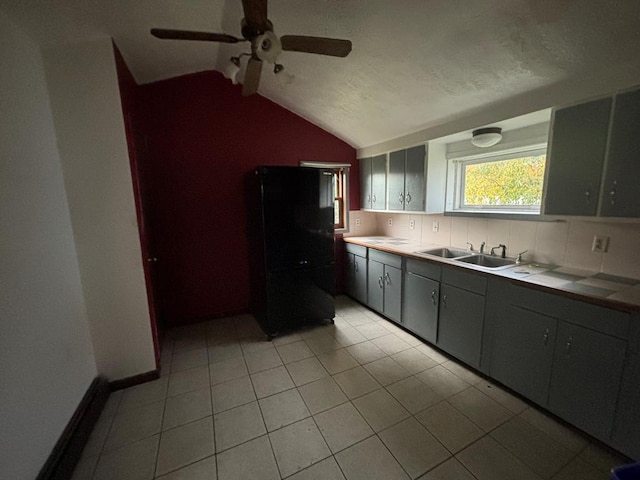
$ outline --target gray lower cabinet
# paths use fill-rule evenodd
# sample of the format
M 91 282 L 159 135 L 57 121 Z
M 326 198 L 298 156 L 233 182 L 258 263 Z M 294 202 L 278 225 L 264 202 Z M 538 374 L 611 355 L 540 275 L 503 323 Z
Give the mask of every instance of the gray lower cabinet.
M 611 435 L 626 354 L 630 315 L 626 313 L 513 284 L 506 281 L 492 281 L 489 289 L 486 324 L 491 331 L 490 335 L 485 332 L 485 339 L 490 338 L 490 376 L 602 441 L 610 442 Z
M 366 303 L 367 299 L 367 263 L 366 258 L 351 253 L 347 253 L 348 259 L 347 266 L 348 270 L 346 286 L 347 293 L 353 298 L 362 303 Z
M 464 272 L 458 269 L 443 268 L 440 292 L 439 324 L 438 326 L 437 345 L 444 350 L 472 366 L 478 368 L 480 363 L 483 329 L 486 280 L 484 276 Z
M 405 270 L 403 275 L 402 310 L 402 322 L 403 326 L 428 341 L 435 344 L 437 340 L 440 287 L 440 266 L 407 258 Z
M 402 261 L 400 256 L 374 250 L 370 250 L 368 264 L 368 296 L 367 305 L 383 314 L 387 317 L 397 322 L 401 321 L 402 277 L 401 265 Z
M 564 322 L 559 323 L 554 362 L 549 394 L 549 410 L 596 437 L 605 441 L 610 439 L 626 351 L 626 341 L 585 328 Z
M 637 352 L 630 355 L 626 364 L 621 387 L 612 437 L 612 445 L 630 457 L 636 459 L 640 459 L 640 407 L 640 364 L 640 353 Z
M 490 372 L 492 377 L 541 406 L 546 407 L 553 363 L 553 356 L 556 338 L 557 319 L 511 305 L 505 305 L 501 314 L 494 319 Z

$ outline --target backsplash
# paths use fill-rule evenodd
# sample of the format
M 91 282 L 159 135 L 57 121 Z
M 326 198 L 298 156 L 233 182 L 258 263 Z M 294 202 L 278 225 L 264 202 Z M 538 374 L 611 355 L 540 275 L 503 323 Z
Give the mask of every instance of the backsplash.
M 449 246 L 466 249 L 466 242 L 471 242 L 477 251 L 484 241 L 488 252 L 491 247 L 504 243 L 507 247 L 507 256 L 514 257 L 520 252 L 528 250 L 523 256 L 524 260 L 553 264 L 625 277 L 640 278 L 640 223 L 629 223 L 575 220 L 544 222 L 456 217 L 440 215 L 416 215 L 397 213 L 376 213 L 353 210 L 350 214 L 350 236 L 384 235 L 406 238 L 419 243 Z M 594 235 L 609 236 L 608 253 L 594 253 L 591 249 Z M 415 229 L 410 228 L 410 221 L 415 222 Z M 360 226 L 356 225 L 356 219 L 360 219 Z M 437 231 L 433 230 L 437 222 Z M 390 218 L 392 225 L 387 225 Z

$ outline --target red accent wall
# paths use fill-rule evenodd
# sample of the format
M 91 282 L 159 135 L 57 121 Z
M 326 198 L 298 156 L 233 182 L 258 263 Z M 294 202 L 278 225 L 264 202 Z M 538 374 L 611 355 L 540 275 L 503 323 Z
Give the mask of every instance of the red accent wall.
M 240 85 L 233 85 L 217 72 L 210 71 L 175 78 L 138 87 L 137 122 L 146 139 L 146 152 L 139 160 L 144 180 L 145 208 L 148 230 L 150 254 L 157 258 L 159 309 L 168 325 L 177 325 L 223 315 L 247 311 L 249 307 L 249 273 L 244 184 L 246 174 L 259 165 L 297 165 L 302 160 L 350 163 L 350 209 L 359 209 L 359 168 L 354 148 L 326 131 L 259 95 L 242 97 Z
M 159 338 L 163 335 L 162 326 L 157 320 L 153 298 L 152 280 L 150 270 L 151 266 L 147 260 L 148 254 L 147 235 L 143 211 L 141 187 L 138 174 L 138 153 L 136 142 L 135 116 L 138 92 L 138 87 L 117 46 L 113 44 L 116 68 L 124 122 L 130 166 L 132 174 L 132 180 L 141 247 L 142 256 L 141 260 L 144 272 L 147 291 L 147 295 L 154 346 L 156 365 L 160 366 L 160 345 Z

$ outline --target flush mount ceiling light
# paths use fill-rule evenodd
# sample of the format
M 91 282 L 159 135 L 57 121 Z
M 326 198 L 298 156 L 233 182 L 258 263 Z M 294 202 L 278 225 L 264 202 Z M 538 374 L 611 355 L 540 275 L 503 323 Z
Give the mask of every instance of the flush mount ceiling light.
M 472 136 L 471 143 L 475 146 L 485 148 L 493 146 L 500 142 L 502 138 L 502 129 L 498 127 L 488 127 L 484 128 L 477 129 L 472 132 Z

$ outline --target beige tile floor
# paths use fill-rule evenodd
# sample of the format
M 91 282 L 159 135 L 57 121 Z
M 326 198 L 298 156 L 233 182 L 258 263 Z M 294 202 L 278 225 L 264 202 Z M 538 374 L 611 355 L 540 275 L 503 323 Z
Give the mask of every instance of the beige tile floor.
M 266 341 L 252 316 L 247 315 L 217 320 L 172 330 L 163 346 L 161 379 L 112 393 L 75 470 L 73 480 L 135 480 L 152 479 L 175 480 L 368 479 L 484 480 L 535 479 L 562 480 L 607 480 L 612 466 L 625 461 L 489 382 L 374 313 L 344 297 L 338 297 L 335 325 L 320 325 Z

